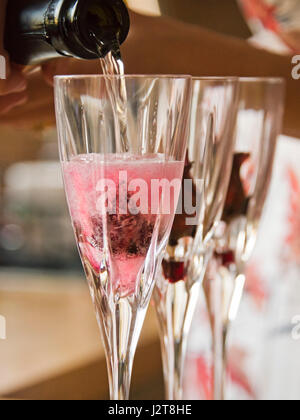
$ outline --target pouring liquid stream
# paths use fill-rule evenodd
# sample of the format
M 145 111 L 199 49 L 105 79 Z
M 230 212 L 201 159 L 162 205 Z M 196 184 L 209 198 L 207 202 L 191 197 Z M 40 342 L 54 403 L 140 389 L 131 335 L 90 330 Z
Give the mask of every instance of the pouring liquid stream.
M 121 55 L 120 49 L 120 45 L 117 39 L 113 42 L 113 48 L 104 58 L 100 58 L 100 63 L 103 74 L 106 78 L 106 82 L 107 90 L 114 114 L 115 125 L 116 129 L 115 133 L 117 142 L 116 143 L 118 148 L 117 152 L 129 152 L 129 144 L 127 128 L 128 121 L 127 104 L 127 93 L 124 66 Z

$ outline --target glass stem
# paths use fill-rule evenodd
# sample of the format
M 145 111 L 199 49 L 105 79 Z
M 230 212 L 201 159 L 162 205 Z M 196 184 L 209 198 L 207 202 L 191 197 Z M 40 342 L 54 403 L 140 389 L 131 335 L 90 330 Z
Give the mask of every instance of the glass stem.
M 168 400 L 183 400 L 183 378 L 184 366 L 186 355 L 188 338 L 192 321 L 198 301 L 201 284 L 200 282 L 194 283 L 190 289 L 185 282 L 181 281 L 175 284 L 169 284 L 167 292 L 163 300 L 157 287 L 155 290 L 154 297 L 156 303 L 156 307 L 160 328 L 160 333 L 162 353 L 163 366 L 165 382 L 166 396 Z
M 213 390 L 214 400 L 221 401 L 226 400 L 226 386 L 228 357 L 227 350 L 227 341 L 230 325 L 236 318 L 241 301 L 245 282 L 245 274 L 239 274 L 236 268 L 231 272 L 227 272 L 225 276 L 225 269 L 222 276 L 220 272 L 216 274 L 215 278 L 210 280 L 210 286 L 205 292 L 209 294 L 206 297 L 208 304 L 212 332 L 213 354 Z
M 174 385 L 173 390 L 174 400 L 183 400 L 183 379 L 184 365 L 186 357 L 187 348 L 188 334 L 184 334 L 179 342 L 174 342 L 174 351 L 175 355 L 174 360 Z M 190 328 L 188 328 L 187 331 L 188 333 Z
M 226 396 L 225 396 L 227 373 L 227 347 L 228 327 L 224 325 L 223 326 L 221 333 L 215 334 L 216 335 L 213 340 L 213 357 L 214 361 L 213 382 L 214 389 L 213 389 L 215 401 L 224 401 Z
M 214 279 L 211 280 L 211 285 L 209 289 L 209 294 L 208 298 L 210 303 L 209 307 L 210 309 L 210 316 L 212 332 L 213 362 L 213 394 L 214 400 L 219 401 L 225 400 L 226 378 L 227 363 L 226 344 L 228 332 L 228 328 L 226 323 L 227 317 L 227 308 L 223 308 L 225 304 L 224 299 L 224 279 L 221 275 L 217 274 Z
M 134 302 L 134 298 L 134 297 L 121 298 L 116 302 L 106 301 L 104 305 L 104 300 L 102 297 L 102 305 L 96 304 L 97 312 L 96 312 L 98 321 L 102 335 L 106 356 L 111 400 L 128 400 L 129 398 L 133 362 L 138 341 L 147 310 L 147 306 L 142 308 L 136 308 Z
M 129 398 L 130 385 L 131 381 L 132 367 L 132 362 L 131 364 L 126 361 L 111 361 L 108 365 L 109 386 L 110 392 L 110 400 L 128 400 Z
M 134 306 L 130 304 L 129 299 L 127 298 L 120 300 L 115 306 L 113 312 L 111 330 L 109 351 L 111 356 L 109 362 L 109 366 L 108 370 L 111 371 L 110 380 L 110 396 L 111 400 L 128 400 L 129 396 L 133 362 L 139 337 L 146 313 L 146 309 L 137 309 L 133 310 Z
M 174 394 L 173 396 L 174 386 L 174 349 L 169 339 L 168 335 L 168 331 L 163 331 L 164 327 L 163 325 L 160 325 L 160 332 L 161 348 L 162 356 L 163 370 L 164 378 L 165 392 L 165 396 L 167 400 L 174 400 Z M 161 318 L 159 318 L 159 324 L 161 324 Z

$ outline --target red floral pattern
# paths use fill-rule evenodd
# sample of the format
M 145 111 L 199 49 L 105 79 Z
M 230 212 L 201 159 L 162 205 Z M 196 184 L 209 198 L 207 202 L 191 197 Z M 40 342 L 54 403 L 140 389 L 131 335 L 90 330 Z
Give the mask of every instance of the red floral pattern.
M 276 14 L 276 6 L 272 6 L 267 4 L 261 0 L 241 0 L 244 10 L 245 14 L 248 19 L 260 19 L 264 27 L 272 31 L 278 32 L 280 28 L 277 22 L 275 12 Z
M 295 171 L 289 166 L 287 173 L 289 185 L 289 193 L 290 197 L 289 202 L 288 227 L 289 232 L 285 239 L 285 242 L 287 246 L 288 252 L 287 258 L 289 262 L 293 262 L 300 265 L 300 182 Z

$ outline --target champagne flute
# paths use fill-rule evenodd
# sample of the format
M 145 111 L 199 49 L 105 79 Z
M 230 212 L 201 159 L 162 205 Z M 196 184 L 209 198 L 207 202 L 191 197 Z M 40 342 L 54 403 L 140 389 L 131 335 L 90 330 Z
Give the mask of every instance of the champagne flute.
M 66 193 L 78 247 L 90 290 L 106 353 L 111 400 L 128 399 L 134 355 L 152 292 L 157 269 L 160 265 L 172 224 L 180 190 L 186 150 L 190 97 L 190 77 L 146 76 L 122 76 L 122 84 L 126 89 L 126 98 L 118 109 L 118 100 L 112 100 L 111 87 L 120 85 L 119 76 L 62 76 L 55 79 L 55 99 L 60 151 Z M 165 188 L 160 188 L 161 182 L 170 183 L 176 181 L 179 185 L 172 195 Z
M 215 227 L 221 216 L 228 186 L 232 162 L 233 141 L 232 132 L 234 128 L 237 99 L 237 79 L 231 78 L 202 78 L 193 80 L 191 116 L 190 121 L 190 134 L 184 172 L 182 194 L 179 203 L 181 208 L 176 214 L 166 253 L 162 264 L 162 268 L 154 292 L 154 299 L 159 323 L 166 392 L 168 400 L 182 400 L 183 392 L 182 387 L 187 341 L 194 313 L 198 300 L 201 284 L 212 249 L 211 240 Z
M 277 139 L 281 126 L 283 113 L 284 83 L 282 79 L 270 78 L 240 78 L 239 83 L 239 101 L 235 135 L 235 146 L 230 183 L 221 222 L 215 235 L 215 252 L 203 283 L 213 336 L 214 372 L 214 400 L 225 400 L 225 390 L 227 359 L 227 339 L 229 326 L 236 318 L 243 292 L 246 279 L 245 274 L 245 266 L 251 256 L 255 243 L 265 200 L 270 182 Z

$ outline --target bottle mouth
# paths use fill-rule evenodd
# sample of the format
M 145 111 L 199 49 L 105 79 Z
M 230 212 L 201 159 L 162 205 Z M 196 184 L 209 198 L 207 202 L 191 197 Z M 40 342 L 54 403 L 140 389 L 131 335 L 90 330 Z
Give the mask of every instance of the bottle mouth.
M 113 45 L 121 45 L 126 39 L 129 32 L 130 22 L 129 14 L 127 8 L 122 0 L 98 0 L 93 2 L 87 1 L 78 3 L 78 6 L 75 12 L 74 20 L 79 37 L 79 39 L 84 40 L 84 47 L 89 49 L 89 50 L 96 58 L 103 57 L 110 51 Z M 95 44 L 98 50 L 98 54 L 95 54 Z

